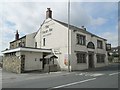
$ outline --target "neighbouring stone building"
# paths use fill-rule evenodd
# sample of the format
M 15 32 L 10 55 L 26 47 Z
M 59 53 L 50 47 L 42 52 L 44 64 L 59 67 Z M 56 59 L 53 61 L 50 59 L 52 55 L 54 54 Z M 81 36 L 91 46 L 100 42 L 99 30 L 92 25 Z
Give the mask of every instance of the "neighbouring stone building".
M 112 47 L 110 51 L 109 52 L 111 58 L 112 56 L 112 61 L 115 62 L 120 62 L 120 46 L 116 46 L 118 47 Z
M 16 32 L 15 39 L 14 41 L 10 42 L 10 49 L 2 51 L 2 52 L 4 55 L 3 64 L 3 68 L 9 71 L 20 73 L 31 70 L 43 70 L 45 71 L 49 69 L 54 71 L 59 70 L 68 70 L 70 68 L 71 71 L 77 70 L 81 70 L 86 69 L 100 67 L 107 65 L 108 65 L 107 45 L 107 40 L 103 38 L 91 33 L 83 26 L 81 28 L 71 25 L 70 26 L 69 30 L 68 29 L 68 24 L 52 18 L 52 11 L 48 7 L 46 14 L 46 18 L 42 24 L 37 32 L 23 36 L 24 37 L 19 38 L 19 34 L 18 31 Z M 69 31 L 69 37 L 68 36 L 68 31 Z M 68 52 L 69 49 L 69 54 Z

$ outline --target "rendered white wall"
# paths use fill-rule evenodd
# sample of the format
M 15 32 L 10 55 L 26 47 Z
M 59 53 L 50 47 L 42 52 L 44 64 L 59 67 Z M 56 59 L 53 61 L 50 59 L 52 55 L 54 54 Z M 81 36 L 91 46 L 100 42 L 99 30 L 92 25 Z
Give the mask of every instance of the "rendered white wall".
M 34 40 L 35 33 L 30 34 L 26 35 L 26 47 L 35 47 L 35 38 Z
M 59 52 L 61 52 L 61 54 L 56 54 L 58 57 L 58 61 L 61 68 L 62 69 L 68 69 L 68 65 L 67 67 L 64 63 L 65 54 L 68 54 L 68 28 L 60 24 L 55 21 L 54 21 L 51 19 L 47 19 L 43 24 L 41 28 L 41 30 L 39 30 L 35 38 L 35 40 L 39 43 L 38 46 L 39 47 L 48 49 L 49 48 L 55 50 L 55 49 L 59 49 Z M 94 63 L 95 67 L 102 65 L 103 64 L 97 63 L 96 62 L 96 53 L 100 53 L 105 54 L 107 55 L 106 48 L 106 41 L 103 40 L 103 39 L 93 36 L 95 37 L 91 37 L 91 35 L 83 33 L 79 31 L 73 32 L 73 30 L 70 30 L 70 39 L 69 43 L 70 47 L 70 57 L 71 67 L 72 65 L 71 69 L 74 70 L 78 70 L 87 69 L 88 67 L 88 54 L 86 58 L 86 63 L 84 64 L 77 64 L 77 59 L 75 51 L 81 51 L 89 53 L 87 52 L 90 51 L 94 51 L 95 55 L 94 56 Z M 86 46 L 78 45 L 76 43 L 76 34 L 78 33 L 86 36 Z M 94 50 L 90 49 L 89 49 L 86 47 L 88 43 L 88 42 L 92 41 L 94 44 L 95 45 L 95 49 Z M 97 46 L 97 39 L 103 41 L 103 49 L 98 49 Z M 45 28 L 46 25 L 49 25 L 49 29 L 50 28 L 54 29 L 50 32 L 48 31 L 49 32 L 44 34 L 41 32 L 48 30 L 48 29 Z M 43 44 L 43 38 L 46 38 L 46 44 L 44 47 Z M 107 65 L 107 57 L 106 55 L 105 62 L 106 64 L 103 65 Z
M 21 52 L 22 55 L 25 55 L 25 70 L 41 70 L 42 68 L 42 61 L 40 61 L 40 58 L 42 58 L 42 53 L 30 52 Z M 36 57 L 36 62 L 35 60 Z
M 49 48 L 54 50 L 58 50 L 58 51 L 62 53 L 60 54 L 56 54 L 57 57 L 58 55 L 57 63 L 58 61 L 61 68 L 62 69 L 66 69 L 67 67 L 68 66 L 64 65 L 64 55 L 67 54 L 67 39 L 68 41 L 67 36 L 68 38 L 67 33 L 67 28 L 56 22 L 50 19 L 47 19 L 44 23 L 42 27 L 41 26 L 41 31 L 38 32 L 35 38 L 37 42 L 41 44 L 42 45 L 38 45 L 42 48 L 46 48 L 47 49 Z M 47 28 L 46 30 L 45 26 L 48 25 L 49 25 L 49 28 L 52 28 L 52 31 L 49 32 L 44 34 L 42 32 L 50 29 Z M 46 40 L 46 44 L 47 45 L 43 46 L 43 38 L 47 39 Z M 41 42 L 41 43 L 39 42 L 40 40 Z

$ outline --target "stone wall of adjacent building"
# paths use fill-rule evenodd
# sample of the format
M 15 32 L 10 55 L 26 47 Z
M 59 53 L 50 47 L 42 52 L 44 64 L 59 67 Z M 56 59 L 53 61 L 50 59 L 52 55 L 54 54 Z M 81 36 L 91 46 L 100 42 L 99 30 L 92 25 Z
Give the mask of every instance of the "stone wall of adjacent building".
M 13 49 L 19 47 L 25 47 L 26 45 L 26 36 L 21 37 L 20 39 L 10 42 L 10 49 Z
M 5 56 L 7 57 L 3 57 L 3 69 L 7 71 L 18 73 L 21 73 L 21 59 L 19 57 L 15 56 Z

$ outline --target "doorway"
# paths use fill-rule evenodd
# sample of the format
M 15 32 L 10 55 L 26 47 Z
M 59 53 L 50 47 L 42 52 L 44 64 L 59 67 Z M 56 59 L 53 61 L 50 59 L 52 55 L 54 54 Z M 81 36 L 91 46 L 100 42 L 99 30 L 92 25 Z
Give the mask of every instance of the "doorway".
M 88 54 L 88 59 L 89 69 L 94 68 L 94 53 L 93 52 Z
M 25 70 L 25 55 L 21 55 L 21 72 L 22 74 Z
M 43 71 L 45 69 L 45 65 L 49 62 L 46 61 L 48 60 L 44 58 L 46 56 L 50 54 L 51 53 L 43 53 L 43 59 L 42 62 L 43 60 L 42 65 Z

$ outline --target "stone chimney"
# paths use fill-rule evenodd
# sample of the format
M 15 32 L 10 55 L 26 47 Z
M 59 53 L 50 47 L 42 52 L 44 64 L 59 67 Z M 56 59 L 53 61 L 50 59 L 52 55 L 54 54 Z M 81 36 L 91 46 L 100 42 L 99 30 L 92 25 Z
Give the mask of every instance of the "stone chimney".
M 17 29 L 15 36 L 15 40 L 18 40 L 19 38 L 18 30 Z
M 51 18 L 52 18 L 52 12 L 49 7 L 48 9 L 47 7 L 46 15 L 46 19 Z

